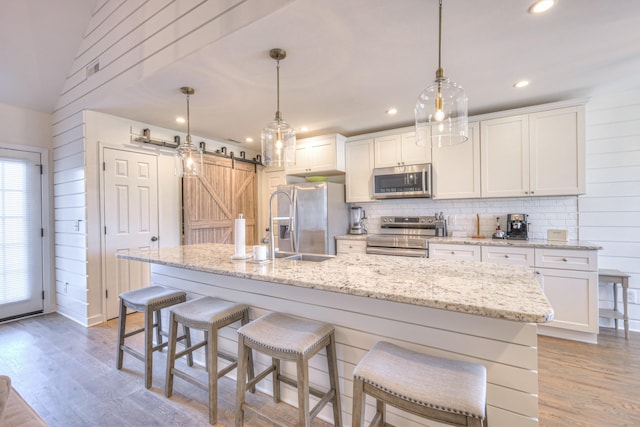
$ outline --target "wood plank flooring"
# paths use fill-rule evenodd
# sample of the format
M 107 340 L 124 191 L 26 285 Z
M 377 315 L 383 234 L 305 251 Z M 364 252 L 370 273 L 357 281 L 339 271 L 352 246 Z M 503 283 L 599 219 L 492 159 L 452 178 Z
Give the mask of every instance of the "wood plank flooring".
M 57 314 L 50 314 L 0 325 L 0 374 L 10 375 L 15 386 L 25 398 L 51 426 L 207 426 L 207 392 L 178 379 L 175 380 L 174 395 L 169 400 L 163 395 L 165 354 L 155 353 L 153 386 L 149 391 L 143 388 L 142 363 L 125 354 L 124 370 L 115 370 L 116 320 L 91 328 L 85 328 Z M 597 346 L 539 336 L 539 409 L 540 427 L 586 426 L 640 426 L 640 334 L 631 332 L 630 341 L 625 341 L 623 332 L 602 329 Z M 224 377 L 220 382 L 219 411 L 219 427 L 234 425 L 235 383 Z M 269 415 L 287 423 L 295 424 L 296 410 L 288 405 L 274 405 L 267 396 L 250 396 L 252 403 L 266 407 Z M 248 412 L 246 426 L 265 427 L 271 425 Z M 129 315 L 131 325 L 141 324 L 141 315 Z M 313 426 L 330 425 L 317 419 Z

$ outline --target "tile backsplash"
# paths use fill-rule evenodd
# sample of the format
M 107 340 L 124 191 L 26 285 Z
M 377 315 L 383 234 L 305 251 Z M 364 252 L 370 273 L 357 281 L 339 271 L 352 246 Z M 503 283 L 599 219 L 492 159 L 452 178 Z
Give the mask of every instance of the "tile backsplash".
M 366 212 L 366 226 L 370 234 L 378 233 L 380 229 L 380 217 L 386 215 L 408 216 L 421 215 L 433 215 L 437 212 L 442 212 L 447 220 L 447 230 L 450 237 L 454 232 L 469 236 L 476 234 L 477 213 L 480 215 L 480 234 L 486 237 L 491 237 L 496 227 L 496 217 L 500 217 L 501 228 L 506 231 L 507 213 L 523 213 L 528 214 L 529 229 L 529 239 L 546 239 L 548 229 L 567 229 L 569 240 L 578 240 L 578 196 L 557 197 L 512 198 L 449 200 L 415 199 L 403 199 L 385 200 L 378 202 L 352 204 L 352 206 L 361 206 Z

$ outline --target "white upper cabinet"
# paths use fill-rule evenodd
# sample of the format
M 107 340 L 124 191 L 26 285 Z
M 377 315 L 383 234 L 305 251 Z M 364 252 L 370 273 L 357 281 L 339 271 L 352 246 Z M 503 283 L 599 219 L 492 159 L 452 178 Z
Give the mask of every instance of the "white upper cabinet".
M 338 134 L 327 135 L 302 139 L 296 142 L 296 164 L 288 167 L 285 172 L 289 175 L 310 176 L 316 174 L 333 174 L 345 172 L 345 137 Z
M 530 114 L 529 119 L 530 151 L 530 192 L 534 195 L 576 195 L 585 193 L 585 166 L 584 107 L 572 107 Z
M 353 141 L 346 144 L 345 152 L 346 158 L 346 173 L 345 177 L 346 191 L 346 202 L 350 203 L 367 202 L 372 201 L 372 170 L 374 166 L 374 158 L 373 139 L 364 139 L 366 140 Z
M 431 162 L 431 146 L 419 146 L 415 144 L 415 132 L 405 132 L 405 133 L 379 137 L 374 138 L 374 161 L 375 167 L 393 167 L 397 166 L 418 164 Z
M 481 179 L 480 172 L 480 146 L 479 123 L 470 123 L 468 128 L 469 132 L 469 140 L 463 143 L 451 146 L 432 148 L 434 199 L 453 199 L 476 198 L 481 197 L 480 186 Z
M 501 118 L 481 121 L 481 197 L 512 197 L 535 196 L 572 195 L 585 193 L 584 105 L 576 106 Z
M 480 123 L 481 137 L 481 193 L 483 197 L 520 197 L 529 195 L 529 150 L 528 117 L 524 115 L 513 116 L 483 121 Z

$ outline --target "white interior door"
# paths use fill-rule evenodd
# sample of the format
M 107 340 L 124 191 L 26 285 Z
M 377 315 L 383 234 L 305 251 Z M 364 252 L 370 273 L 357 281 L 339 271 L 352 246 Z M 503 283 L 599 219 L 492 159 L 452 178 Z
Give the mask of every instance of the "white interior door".
M 0 149 L 0 321 L 43 311 L 43 260 L 41 163 L 40 153 L 36 153 L 10 149 Z
M 104 148 L 104 201 L 106 268 L 105 294 L 107 319 L 118 317 L 118 295 L 122 292 L 148 286 L 150 279 L 149 264 L 117 258 L 116 253 L 127 253 L 132 250 L 158 247 L 158 169 L 156 156 L 116 149 Z

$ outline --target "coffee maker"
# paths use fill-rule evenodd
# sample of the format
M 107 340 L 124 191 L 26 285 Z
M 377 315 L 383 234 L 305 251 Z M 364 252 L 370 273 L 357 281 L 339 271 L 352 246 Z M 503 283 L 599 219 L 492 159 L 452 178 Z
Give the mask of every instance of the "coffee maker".
M 508 214 L 507 221 L 507 227 L 506 238 L 516 240 L 528 240 L 528 214 Z
M 358 235 L 367 234 L 367 231 L 364 225 L 364 219 L 366 218 L 366 214 L 364 210 L 360 207 L 351 207 L 350 216 L 350 228 L 349 233 Z

